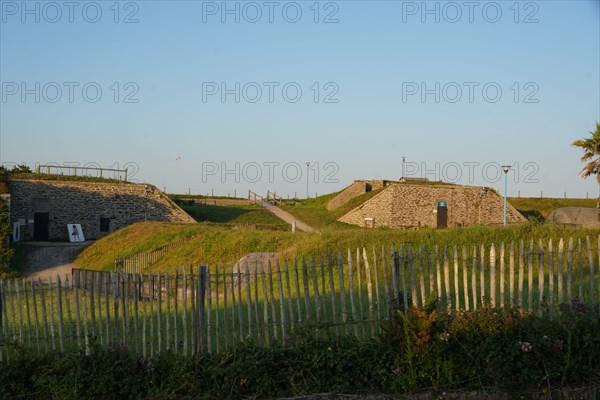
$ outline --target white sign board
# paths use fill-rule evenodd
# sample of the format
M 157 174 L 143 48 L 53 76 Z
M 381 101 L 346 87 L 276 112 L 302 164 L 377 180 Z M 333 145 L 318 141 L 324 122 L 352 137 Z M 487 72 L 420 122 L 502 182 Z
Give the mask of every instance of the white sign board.
M 80 224 L 68 224 L 67 226 L 69 237 L 70 242 L 81 242 L 85 241 L 85 240 L 82 229 Z

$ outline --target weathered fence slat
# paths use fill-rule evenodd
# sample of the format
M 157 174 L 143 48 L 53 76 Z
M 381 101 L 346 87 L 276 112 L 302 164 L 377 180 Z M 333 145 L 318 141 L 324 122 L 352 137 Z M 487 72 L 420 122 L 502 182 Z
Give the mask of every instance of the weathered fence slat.
M 18 316 L 19 326 L 19 342 L 22 346 L 24 343 L 24 326 L 21 299 L 20 290 L 19 285 L 16 280 L 14 282 L 13 280 L 17 301 Z
M 573 275 L 573 255 L 574 251 L 573 242 L 573 238 L 571 237 L 568 244 L 567 268 L 567 299 L 569 304 L 573 304 L 573 281 L 572 283 Z
M 144 358 L 148 357 L 147 356 L 147 325 L 146 304 L 146 300 L 143 296 L 143 291 L 142 296 L 143 300 L 141 305 L 142 309 L 142 353 Z M 140 290 L 142 290 L 144 286 L 144 275 L 139 273 L 139 278 Z M 186 310 L 185 309 L 182 317 L 185 319 Z M 184 280 L 185 282 L 185 277 Z M 185 344 L 184 347 L 185 349 Z
M 228 291 L 227 274 L 223 274 L 223 297 L 224 301 L 223 314 L 224 341 L 225 350 L 229 349 L 229 336 L 230 338 L 229 329 L 229 323 L 227 315 L 228 309 Z M 255 264 L 255 282 L 257 282 L 256 277 L 257 272 L 256 269 L 259 268 Z M 234 329 L 232 326 L 232 332 Z
M 486 305 L 489 301 L 489 297 L 486 297 L 485 273 L 485 247 L 483 243 L 480 246 L 480 288 L 482 305 Z
M 479 301 L 478 297 L 477 284 L 477 247 L 473 246 L 472 264 L 471 279 L 472 292 L 473 304 L 473 310 L 477 310 Z
M 231 331 L 232 347 L 236 347 L 235 346 L 237 342 L 236 338 L 238 335 L 236 328 L 237 323 L 236 322 L 236 305 L 237 305 L 235 289 L 235 274 L 231 272 L 230 276 L 230 280 L 231 286 L 230 285 L 231 301 Z M 264 272 L 264 265 L 263 267 L 263 274 Z M 224 270 L 228 270 L 225 267 Z
M 174 313 L 173 317 L 174 335 L 174 350 L 175 354 L 178 354 L 180 341 L 179 336 L 179 292 L 179 271 L 176 269 L 174 279 Z M 210 291 L 210 284 L 208 288 Z M 209 309 L 209 315 L 211 314 Z
M 459 292 L 460 294 L 459 285 L 459 263 L 458 258 L 459 256 L 458 247 L 456 244 L 454 247 L 454 264 L 453 262 L 454 267 L 453 271 L 454 283 L 455 305 L 457 312 L 460 308 L 460 301 Z
M 246 261 L 245 268 L 245 273 L 246 293 L 247 313 L 248 331 L 248 335 L 251 339 L 252 335 L 252 298 L 250 282 L 250 274 L 249 265 Z M 217 296 L 218 299 L 218 293 Z M 217 351 L 218 353 L 218 348 Z
M 344 334 L 348 335 L 348 326 L 347 324 L 348 316 L 346 304 L 346 293 L 345 288 L 344 277 L 343 258 L 340 250 L 338 253 L 338 268 L 340 287 L 340 299 L 342 315 L 342 320 L 343 324 Z
M 509 305 L 512 309 L 514 306 L 514 301 L 515 295 L 514 297 L 515 285 L 515 245 L 514 241 L 510 243 L 509 258 Z
M 358 303 L 359 305 L 358 312 L 359 310 L 359 318 L 357 322 L 359 322 L 361 334 L 363 339 L 366 338 L 366 332 L 364 323 L 365 319 L 364 307 L 363 302 L 363 293 L 361 265 L 360 249 L 358 247 L 356 250 L 356 268 L 355 268 L 357 280 Z
M 220 340 L 221 336 L 220 323 L 220 311 L 219 313 L 220 305 L 220 284 L 219 282 L 220 278 L 220 274 L 217 272 L 215 275 L 215 296 L 216 300 L 215 319 L 215 331 L 216 335 L 215 339 L 216 345 L 216 351 L 220 353 Z M 186 304 L 187 287 L 185 288 L 184 297 L 184 308 Z M 184 334 L 184 340 L 187 340 L 187 333 Z M 186 321 L 182 321 L 182 323 L 187 323 Z M 187 354 L 187 351 L 184 350 L 184 353 Z M 248 264 L 246 264 L 246 265 L 248 269 Z M 185 331 L 185 326 L 184 328 L 184 333 Z M 184 343 L 185 348 L 186 347 Z
M 318 326 L 321 321 L 321 306 L 319 290 L 318 283 L 315 261 L 314 255 L 313 257 L 312 255 L 310 261 L 311 267 L 313 286 L 313 292 L 315 307 L 315 318 Z
M 375 330 L 374 321 L 374 314 L 373 299 L 372 286 L 370 265 L 368 259 L 366 250 L 363 246 L 363 262 L 365 269 L 365 278 L 367 289 L 367 296 L 369 311 L 370 326 L 371 336 L 374 337 Z
M 582 243 L 581 239 L 578 239 L 578 253 L 579 285 L 579 301 L 582 302 L 584 301 L 583 292 L 583 266 L 582 247 Z
M 528 258 L 528 311 L 533 313 L 533 271 L 534 265 L 533 267 L 534 255 L 534 242 L 535 241 L 531 240 L 529 249 Z
M 558 256 L 557 277 L 558 281 L 557 285 L 558 293 L 558 303 L 561 304 L 563 303 L 563 278 L 564 266 L 563 261 L 564 243 L 562 237 L 559 242 Z
M 490 302 L 492 307 L 496 307 L 496 257 L 495 246 L 493 243 L 490 247 Z
M 49 321 L 50 325 L 50 333 L 51 337 L 50 338 L 53 351 L 56 351 L 55 330 L 55 326 L 54 299 L 54 293 L 52 279 L 51 277 L 48 277 L 49 286 L 48 290 L 49 294 L 50 306 L 50 317 Z
M 351 306 L 351 320 L 353 325 L 355 337 L 359 337 L 358 329 L 356 313 L 355 301 L 354 296 L 354 282 L 353 273 L 352 260 L 352 256 L 348 248 L 348 270 L 349 290 Z
M 293 296 L 291 287 L 290 278 L 290 266 L 286 260 L 284 260 L 285 277 L 286 283 L 286 288 L 288 295 L 287 303 L 288 307 L 290 332 L 294 330 L 294 324 L 295 318 L 293 310 L 293 302 L 292 298 L 298 296 Z
M 375 246 L 373 246 L 373 260 L 374 264 L 375 296 L 377 319 L 379 322 L 382 319 L 380 306 L 381 302 L 380 291 L 379 274 L 380 266 Z M 377 324 L 377 332 L 380 332 L 380 324 Z M 333 319 L 335 319 L 335 314 L 334 312 L 333 316 L 334 315 Z
M 595 291 L 594 287 L 595 279 L 594 262 L 593 251 L 591 243 L 589 236 L 585 238 L 586 240 L 588 252 L 589 266 L 590 272 L 589 301 L 590 304 L 595 304 Z M 599 239 L 600 241 L 600 236 Z
M 506 267 L 505 260 L 505 245 L 502 241 L 500 251 L 500 265 L 499 284 L 500 308 L 505 308 L 505 289 L 506 277 L 505 272 Z
M 524 279 L 524 241 L 521 239 L 519 249 L 519 266 L 518 289 L 518 307 L 523 309 L 523 301 Z
M 286 342 L 286 329 L 285 306 L 285 299 L 283 290 L 282 273 L 279 260 L 276 260 L 276 268 L 278 280 L 278 292 L 279 300 L 280 318 L 280 322 L 282 342 L 285 344 Z M 250 315 L 249 318 L 250 321 Z
M 296 320 L 297 324 L 301 324 L 303 319 L 302 318 L 302 314 L 301 303 L 300 296 L 301 298 L 300 289 L 299 276 L 298 263 L 296 258 L 294 258 L 294 266 L 293 270 L 294 274 L 294 280 L 295 296 L 296 302 L 297 318 Z
M 331 306 L 332 321 L 336 328 L 336 334 L 340 334 L 338 323 L 336 305 L 336 301 L 334 281 L 334 277 L 333 272 L 334 264 L 333 255 L 330 253 L 328 253 L 328 264 L 329 282 L 330 286 Z
M 207 279 L 206 291 L 207 295 L 207 313 L 206 317 L 207 325 L 207 350 L 210 355 L 212 352 L 212 304 L 211 275 L 210 268 L 207 268 L 207 273 L 206 271 Z M 176 306 L 177 293 L 176 286 L 177 279 L 175 279 L 175 313 L 177 313 Z M 175 352 L 177 352 L 177 332 L 175 324 Z M 218 306 L 214 308 L 218 310 Z M 214 274 L 217 275 L 218 271 Z
M 419 246 L 418 249 L 419 267 L 418 272 L 419 270 L 419 279 L 420 297 L 421 301 L 420 303 L 423 308 L 426 304 L 426 300 L 425 283 L 424 276 L 423 261 L 422 246 Z
M 449 264 L 449 259 L 448 248 L 446 244 L 444 247 L 444 284 L 445 294 L 447 309 L 449 312 L 452 308 L 452 302 L 450 288 Z
M 414 258 L 412 250 L 412 245 L 409 244 L 408 247 L 408 254 L 407 254 L 410 272 L 411 296 L 411 306 L 419 308 L 419 302 L 417 290 L 416 280 L 415 273 Z M 404 270 L 404 264 L 400 267 Z
M 274 295 L 273 276 L 272 271 L 273 271 L 272 267 L 271 260 L 268 260 L 268 272 L 267 270 L 268 275 L 268 279 L 270 302 L 269 300 L 270 306 L 273 335 L 274 340 L 278 340 L 278 331 L 277 327 L 278 323 L 277 319 L 276 306 L 275 307 L 276 300 Z M 321 307 L 319 303 L 317 303 L 317 307 Z M 313 266 L 314 264 L 314 258 L 313 261 Z M 316 277 L 315 280 L 316 283 Z
M 436 273 L 437 293 L 437 297 L 440 301 L 442 299 L 444 295 L 442 291 L 442 283 L 441 268 L 439 254 L 438 247 L 436 243 L 435 250 L 435 255 Z
M 308 272 L 308 268 L 306 260 L 303 255 L 301 259 L 302 269 L 302 277 L 304 293 L 305 317 L 305 321 L 309 321 L 312 315 L 312 311 L 310 305 L 311 299 L 310 301 L 309 279 Z
M 238 318 L 239 338 L 239 341 L 243 341 L 244 336 L 243 329 L 243 316 L 242 303 L 243 299 L 242 298 L 242 294 L 241 269 L 238 269 L 237 275 L 237 287 L 238 297 L 237 295 L 238 303 L 238 310 L 237 314 Z M 271 277 L 270 271 L 269 267 L 269 277 Z
M 165 329 L 166 343 L 165 348 L 168 353 L 171 349 L 171 335 L 170 312 L 171 304 L 170 297 L 171 299 L 170 292 L 170 275 L 166 272 L 164 277 L 165 283 L 165 301 L 166 305 L 165 322 Z
M 468 285 L 468 275 L 467 252 L 466 247 L 467 246 L 463 245 L 462 250 L 462 263 L 463 268 L 462 270 L 463 282 L 463 286 L 464 306 L 466 311 L 470 310 L 469 288 Z
M 57 301 L 58 305 L 58 320 L 59 318 L 58 327 L 58 332 L 60 344 L 60 351 L 63 352 L 65 351 L 65 339 L 63 327 L 63 317 L 62 294 L 62 287 L 61 280 L 60 276 L 57 276 L 57 289 L 58 297 Z M 77 299 L 77 294 L 75 294 L 75 298 Z
M 29 283 L 32 296 L 33 310 L 34 311 L 35 335 L 36 348 L 37 354 L 41 354 L 40 343 L 40 338 L 39 319 L 37 303 L 37 299 L 34 281 L 32 279 Z M 3 282 L 0 282 L 0 303 L 4 304 L 3 286 Z M 0 322 L 0 340 L 4 339 L 3 338 L 2 325 Z M 2 361 L 2 353 L 0 348 L 0 361 Z M 0 308 L 0 314 L 2 311 Z
M 42 310 L 43 323 L 44 333 L 44 338 L 45 348 L 46 352 L 49 351 L 50 346 L 49 345 L 49 331 L 47 314 L 46 299 L 44 292 L 43 284 L 40 278 L 38 278 L 38 286 L 40 289 L 40 295 Z
M 270 346 L 269 318 L 268 297 L 266 284 L 265 273 L 264 268 L 261 272 L 261 279 L 263 295 L 263 320 L 264 338 L 266 347 Z M 303 258 L 303 262 L 305 266 L 305 264 Z
M 404 301 L 404 309 L 406 313 L 409 307 L 408 298 L 408 289 L 406 275 L 406 262 L 404 250 L 404 246 L 401 244 L 399 247 L 399 263 L 396 264 L 397 268 L 396 272 L 399 270 L 400 274 L 396 273 L 396 278 L 398 278 L 401 274 L 402 283 L 402 290 Z M 398 285 L 399 288 L 399 282 Z
M 544 251 L 543 246 L 541 238 L 538 243 L 538 257 L 539 261 L 538 270 L 538 281 L 539 299 L 539 303 L 538 308 L 540 315 L 543 313 L 543 308 L 545 297 L 544 289 L 545 281 L 544 283 L 545 278 L 544 269 Z
M 554 296 L 554 288 L 555 290 L 554 283 L 555 278 L 554 275 L 554 261 L 553 244 L 552 239 L 549 240 L 548 249 L 548 288 L 549 298 L 548 302 L 550 315 L 553 316 Z
M 183 354 L 188 356 L 188 325 L 187 321 L 188 309 L 187 305 L 188 289 L 188 283 L 186 271 L 185 267 L 182 267 L 182 325 L 183 347 Z M 218 350 L 218 312 L 218 308 L 217 306 L 216 320 L 217 342 L 217 352 Z M 218 275 L 217 273 L 216 278 L 217 302 L 218 300 Z
M 27 323 L 27 336 L 28 346 L 32 348 L 32 331 L 31 316 L 28 289 L 27 291 L 26 281 L 24 278 L 22 281 L 23 287 L 23 291 L 25 299 L 25 307 Z

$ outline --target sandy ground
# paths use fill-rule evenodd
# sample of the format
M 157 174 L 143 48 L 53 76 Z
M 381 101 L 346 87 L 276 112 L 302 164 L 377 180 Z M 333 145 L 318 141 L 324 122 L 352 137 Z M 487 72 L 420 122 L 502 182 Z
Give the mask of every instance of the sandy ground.
M 59 274 L 63 279 L 65 275 L 71 275 L 72 268 L 77 268 L 73 261 L 82 250 L 93 243 L 91 240 L 86 242 L 76 243 L 44 242 L 24 242 L 20 250 L 24 252 L 22 259 L 24 260 L 24 271 L 26 276 L 31 279 L 38 280 L 38 279 L 47 280 L 50 276 L 54 281 Z

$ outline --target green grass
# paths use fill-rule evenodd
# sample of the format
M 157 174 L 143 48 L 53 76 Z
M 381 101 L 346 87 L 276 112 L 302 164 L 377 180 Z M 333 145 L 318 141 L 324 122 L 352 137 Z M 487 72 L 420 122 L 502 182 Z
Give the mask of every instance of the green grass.
M 551 212 L 558 208 L 565 207 L 582 207 L 595 208 L 597 203 L 597 199 L 574 199 L 552 198 L 517 198 L 513 197 L 508 199 L 511 205 L 524 215 L 526 218 L 541 221 L 547 219 Z
M 198 236 L 171 251 L 151 267 L 153 271 L 173 271 L 184 265 L 195 265 L 199 263 L 222 264 L 232 264 L 248 253 L 257 252 L 277 252 L 288 258 L 310 254 L 321 254 L 329 250 L 333 251 L 376 246 L 379 250 L 383 244 L 388 247 L 402 243 L 415 246 L 427 244 L 432 249 L 435 245 L 442 246 L 466 245 L 469 249 L 474 245 L 525 240 L 527 244 L 531 239 L 537 240 L 579 238 L 591 237 L 593 244 L 597 241 L 600 229 L 577 229 L 553 225 L 523 224 L 501 227 L 475 226 L 440 230 L 432 229 L 411 230 L 373 229 L 338 229 L 329 227 L 313 234 L 299 232 L 263 230 L 250 230 L 228 225 L 207 223 L 189 224 L 179 224 L 152 222 L 147 222 L 132 225 L 97 241 L 80 254 L 75 263 L 83 268 L 94 269 L 111 269 L 115 258 L 123 257 L 139 252 L 156 248 L 187 236 Z
M 380 193 L 383 189 L 379 189 L 373 191 L 367 192 L 352 199 L 343 205 L 335 209 L 330 211 L 326 208 L 329 201 L 339 193 L 333 193 L 306 200 L 300 203 L 285 205 L 283 208 L 298 218 L 302 221 L 315 228 L 320 229 L 327 227 L 332 227 L 342 229 L 361 229 L 356 226 L 338 222 L 337 219 L 369 199 Z
M 198 222 L 232 223 L 235 224 L 259 224 L 270 225 L 285 230 L 289 229 L 289 225 L 261 206 L 255 205 L 249 205 L 223 206 L 196 204 L 181 204 L 180 206 L 191 216 Z

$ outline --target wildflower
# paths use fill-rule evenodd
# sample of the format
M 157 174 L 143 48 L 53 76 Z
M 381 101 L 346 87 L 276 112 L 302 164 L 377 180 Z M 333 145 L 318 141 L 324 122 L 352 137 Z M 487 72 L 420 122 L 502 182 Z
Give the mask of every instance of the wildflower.
M 518 344 L 523 352 L 530 352 L 532 349 L 532 344 L 528 342 L 523 342 L 519 341 Z
M 395 368 L 397 369 L 392 370 L 393 373 L 398 376 L 401 374 L 401 370 L 400 367 Z
M 448 342 L 450 337 L 450 334 L 447 332 L 442 332 L 444 333 L 440 334 L 440 340 L 445 341 L 443 342 Z

